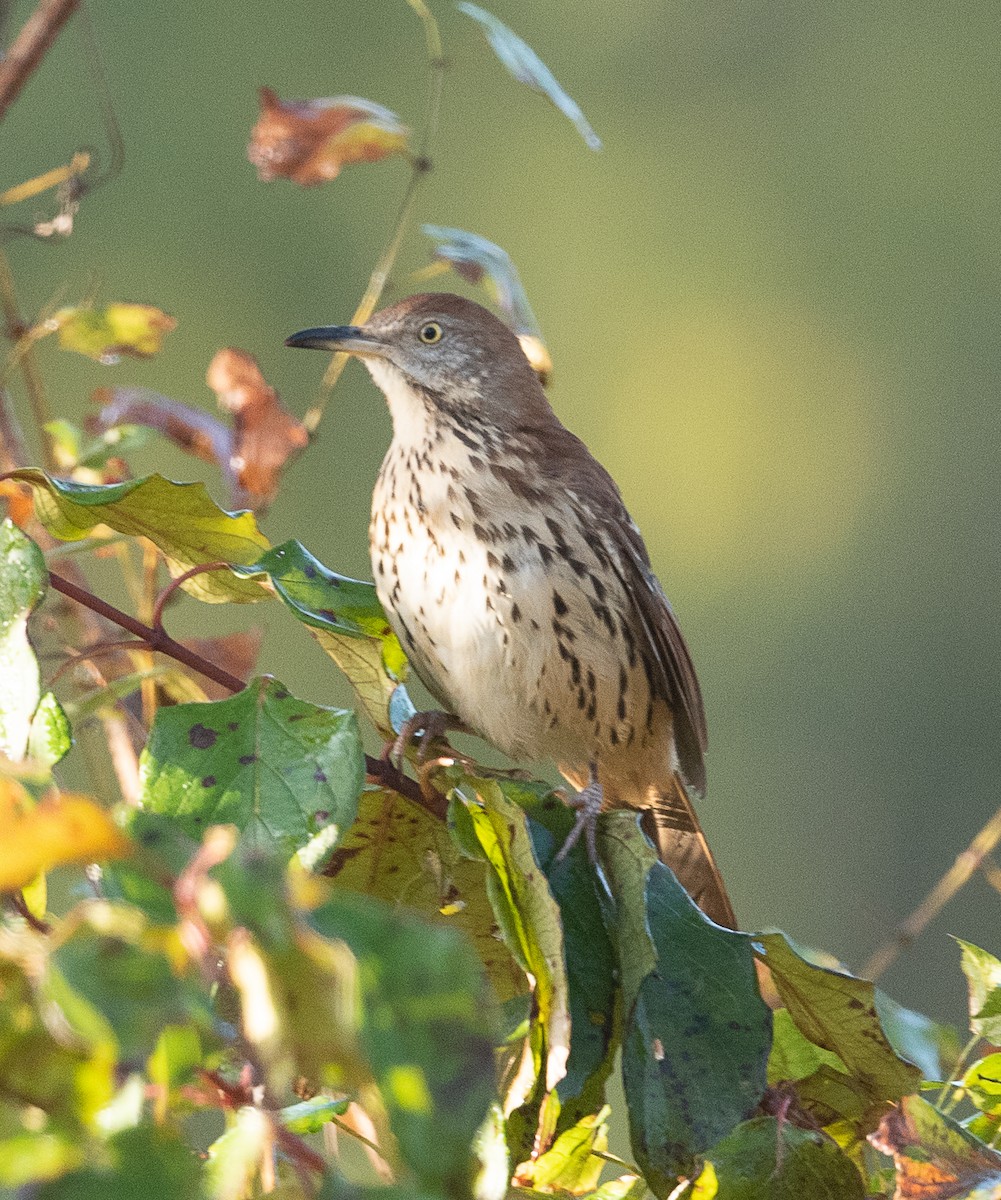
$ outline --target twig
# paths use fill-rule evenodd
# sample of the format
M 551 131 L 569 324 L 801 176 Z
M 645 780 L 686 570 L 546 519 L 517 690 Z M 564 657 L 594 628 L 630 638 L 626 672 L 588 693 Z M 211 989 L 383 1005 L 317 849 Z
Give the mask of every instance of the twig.
M 64 24 L 77 8 L 80 0 L 41 0 L 34 12 L 28 19 L 11 45 L 5 57 L 0 60 L 0 122 L 4 118 L 7 109 L 16 99 L 24 85 L 53 43 Z
M 136 636 L 152 650 L 170 657 L 234 693 L 241 691 L 247 686 L 244 681 L 171 637 L 161 628 L 147 625 L 59 575 L 49 571 L 49 582 L 55 590 Z M 392 763 L 365 754 L 367 780 L 393 791 L 419 805 L 440 820 L 445 820 L 447 813 L 447 800 L 443 794 L 408 777 Z
M 196 565 L 173 579 L 162 590 L 156 599 L 152 610 L 151 623 L 155 629 L 163 630 L 162 617 L 165 606 L 169 600 L 184 583 L 199 574 L 221 570 L 229 570 L 229 564 L 219 561 L 214 563 Z
M 0 247 L 0 306 L 6 325 L 7 335 L 14 345 L 17 362 L 23 375 L 26 389 L 39 435 L 43 438 L 43 455 L 46 466 L 51 470 L 55 465 L 52 452 L 51 437 L 44 431 L 51 418 L 40 374 L 36 363 L 29 329 L 19 312 L 13 278 L 6 255 Z
M 370 277 L 368 285 L 351 319 L 351 324 L 359 325 L 367 321 L 375 309 L 408 230 L 417 195 L 432 166 L 430 154 L 437 128 L 446 66 L 439 29 L 435 18 L 423 0 L 405 0 L 420 18 L 424 26 L 429 69 L 427 116 L 419 150 L 411 159 L 411 173 L 398 212 L 393 232 Z M 321 420 L 331 392 L 344 369 L 349 355 L 338 351 L 333 356 L 323 378 L 320 397 L 304 416 L 303 423 L 310 436 L 314 434 Z
M 899 925 L 894 933 L 871 957 L 864 967 L 861 974 L 872 981 L 879 977 L 914 940 L 941 910 L 970 879 L 1001 840 L 1001 808 L 999 808 L 945 873 L 913 912 Z

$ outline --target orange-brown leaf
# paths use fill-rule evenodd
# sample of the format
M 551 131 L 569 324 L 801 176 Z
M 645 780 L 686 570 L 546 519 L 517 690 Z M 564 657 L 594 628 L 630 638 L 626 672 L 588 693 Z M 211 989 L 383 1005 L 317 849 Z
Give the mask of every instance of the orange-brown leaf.
M 51 795 L 33 808 L 26 801 L 26 795 L 16 781 L 0 778 L 0 845 L 4 846 L 0 859 L 0 891 L 12 891 L 26 886 L 41 873 L 61 865 L 92 862 L 125 857 L 132 853 L 133 844 L 117 827 L 104 809 L 86 797 L 73 794 Z
M 304 449 L 308 442 L 308 434 L 304 426 L 284 408 L 276 391 L 267 384 L 255 359 L 247 352 L 233 348 L 224 348 L 216 354 L 209 366 L 206 377 L 207 383 L 216 393 L 220 406 L 233 414 L 234 428 L 234 445 L 228 466 L 233 472 L 242 495 L 236 499 L 254 509 L 270 503 L 277 492 L 282 471 L 290 458 Z
M 248 146 L 248 158 L 257 168 L 259 178 L 264 182 L 284 177 L 303 186 L 312 186 L 335 178 L 343 166 L 360 162 L 375 162 L 395 153 L 408 153 L 408 130 L 391 111 L 363 98 L 346 96 L 298 101 L 282 101 L 271 88 L 262 87 L 259 93 L 261 109 Z

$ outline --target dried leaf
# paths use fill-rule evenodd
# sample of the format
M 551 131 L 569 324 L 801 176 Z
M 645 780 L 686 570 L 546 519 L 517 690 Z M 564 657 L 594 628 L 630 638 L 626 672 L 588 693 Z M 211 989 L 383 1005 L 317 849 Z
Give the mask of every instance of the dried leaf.
M 132 851 L 132 842 L 122 834 L 104 809 L 86 797 L 67 793 L 49 797 L 33 808 L 27 803 L 27 795 L 16 781 L 0 778 L 0 845 L 5 846 L 0 862 L 0 891 L 10 891 L 26 886 L 42 872 L 61 865 L 127 857 Z
M 248 147 L 248 158 L 256 167 L 262 182 L 284 177 L 303 186 L 312 186 L 335 178 L 343 166 L 361 162 L 376 162 L 395 153 L 408 153 L 408 130 L 390 110 L 362 98 L 346 96 L 300 101 L 282 101 L 271 88 L 262 87 L 259 93 L 261 110 Z
M 558 109 L 573 122 L 591 150 L 601 149 L 601 141 L 577 104 L 566 92 L 534 50 L 495 16 L 473 3 L 461 2 L 457 7 L 480 24 L 495 54 L 516 80 L 546 95 Z
M 80 353 L 107 365 L 115 365 L 124 355 L 141 358 L 151 356 L 160 350 L 164 336 L 176 327 L 176 320 L 153 306 L 116 301 L 101 309 L 85 306 L 67 307 L 56 312 L 45 327 L 57 333 L 61 348 Z
M 156 430 L 180 448 L 200 460 L 226 466 L 232 452 L 233 431 L 211 414 L 143 387 L 96 388 L 91 397 L 100 407 L 96 415 L 88 420 L 88 427 L 93 433 L 102 432 L 124 425 L 137 425 Z
M 552 361 L 543 339 L 540 328 L 514 263 L 501 247 L 480 236 L 461 229 L 425 224 L 422 231 L 435 242 L 435 259 L 449 263 L 463 279 L 474 284 L 482 284 L 518 338 L 529 362 L 545 384 L 549 381 L 552 371 Z
M 215 355 L 207 369 L 206 382 L 216 393 L 220 407 L 232 413 L 235 429 L 233 450 L 225 465 L 234 473 L 239 489 L 233 498 L 235 504 L 256 509 L 268 504 L 275 498 L 283 469 L 291 458 L 307 446 L 309 438 L 306 428 L 284 408 L 276 391 L 267 384 L 255 359 L 247 352 L 234 348 L 224 348 Z

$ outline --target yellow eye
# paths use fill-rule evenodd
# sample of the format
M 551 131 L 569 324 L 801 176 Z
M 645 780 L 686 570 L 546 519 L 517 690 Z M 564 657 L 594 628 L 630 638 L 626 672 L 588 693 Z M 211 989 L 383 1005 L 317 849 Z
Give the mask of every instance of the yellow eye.
M 443 333 L 441 326 L 435 322 L 429 322 L 420 328 L 419 334 L 420 340 L 426 344 L 431 345 L 435 344 L 441 340 Z

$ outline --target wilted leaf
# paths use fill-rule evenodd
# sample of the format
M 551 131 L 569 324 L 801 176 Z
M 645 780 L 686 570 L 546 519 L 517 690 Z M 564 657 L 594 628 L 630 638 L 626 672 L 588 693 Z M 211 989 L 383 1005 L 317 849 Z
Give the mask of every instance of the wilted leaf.
M 232 450 L 233 431 L 216 417 L 202 409 L 175 400 L 147 388 L 139 387 L 106 387 L 94 390 L 92 400 L 101 407 L 88 423 L 96 431 L 107 431 L 124 426 L 142 426 L 156 431 L 186 452 L 203 461 L 217 464 L 226 469 Z
M 819 1132 L 801 1129 L 772 1117 L 759 1117 L 741 1124 L 706 1153 L 706 1165 L 690 1192 L 691 1200 L 855 1200 L 864 1200 L 866 1189 L 855 1165 L 835 1143 Z
M 33 488 L 37 517 L 56 538 L 69 541 L 82 539 L 102 523 L 126 535 L 147 537 L 164 553 L 173 576 L 179 575 L 196 565 L 220 561 L 237 564 L 255 561 L 269 546 L 250 512 L 226 513 L 211 500 L 203 483 L 174 483 L 157 474 L 105 487 L 52 478 L 34 467 L 16 471 L 13 476 Z M 199 574 L 183 584 L 185 590 L 207 602 L 263 600 L 267 594 L 257 585 L 224 571 Z
M 197 837 L 211 824 L 234 823 L 249 844 L 267 847 L 278 846 L 290 855 L 320 830 L 334 824 L 341 832 L 352 823 L 364 778 L 364 758 L 354 713 L 299 701 L 276 681 L 261 677 L 230 699 L 203 704 L 185 704 L 159 709 L 139 766 L 143 808 L 172 816 L 184 832 Z
M 6 795 L 0 795 L 0 846 L 4 847 L 0 860 L 0 891 L 16 890 L 28 884 L 40 873 L 62 865 L 93 862 L 126 857 L 133 852 L 134 846 L 119 830 L 104 809 L 86 797 L 65 793 L 48 797 L 34 807 L 22 803 L 5 802 L 15 784 L 9 780 L 0 780 Z
M 387 737 L 414 711 L 401 684 L 407 673 L 407 661 L 399 642 L 389 626 L 372 584 L 348 578 L 328 570 L 297 541 L 290 541 L 268 551 L 258 561 L 235 570 L 243 576 L 267 575 L 281 600 L 308 629 L 349 679 L 371 721 Z M 390 720 L 391 703 L 397 720 Z
M 460 854 L 442 823 L 412 801 L 393 792 L 375 789 L 362 792 L 357 817 L 331 856 L 323 872 L 340 888 L 365 894 L 416 911 L 438 923 L 464 930 L 472 939 L 497 995 L 503 1000 L 527 991 L 525 978 L 501 940 L 493 912 L 484 890 L 482 866 Z
M 402 1157 L 425 1188 L 440 1183 L 447 1194 L 466 1195 L 472 1162 L 471 1143 L 495 1096 L 494 1043 L 496 1016 L 480 965 L 470 943 L 457 931 L 433 926 L 402 910 L 392 910 L 366 897 L 338 896 L 311 914 L 312 925 L 327 938 L 344 940 L 358 959 L 363 1018 L 359 1037 L 376 1077 Z
M 624 1025 L 622 1068 L 633 1150 L 650 1187 L 658 1194 L 669 1193 L 696 1156 L 705 1151 L 754 1110 L 764 1090 L 771 1037 L 771 1016 L 758 991 L 749 936 L 716 926 L 700 912 L 642 834 L 636 813 L 621 811 L 604 814 L 598 826 L 599 853 L 615 901 L 609 905 L 609 932 L 617 946 L 622 980 Z
M 310 186 L 336 178 L 343 166 L 361 162 L 375 162 L 395 153 L 407 154 L 408 148 L 408 130 L 390 110 L 362 98 L 351 96 L 283 102 L 271 88 L 263 87 L 259 91 L 261 110 L 248 147 L 248 157 L 263 182 L 285 177 L 301 185 Z
M 877 1114 L 881 1105 L 916 1090 L 920 1080 L 920 1071 L 897 1055 L 884 1033 L 876 1008 L 873 984 L 849 975 L 813 965 L 795 953 L 781 933 L 772 933 L 755 937 L 755 947 L 759 956 L 770 969 L 774 983 L 796 1027 L 813 1044 L 838 1056 L 848 1071 L 852 1091 L 867 1099 Z
M 452 793 L 448 818 L 462 852 L 487 864 L 487 891 L 505 942 L 530 979 L 533 989 L 533 1018 L 530 1035 L 533 1054 L 545 1091 L 552 1091 L 565 1075 L 570 1045 L 570 1014 L 560 911 L 535 858 L 523 810 L 505 796 L 495 780 L 467 778 Z
M 1001 962 L 993 955 L 970 943 L 957 938 L 962 954 L 962 968 L 967 980 L 969 1000 L 970 1026 L 972 1032 L 995 1044 L 1001 1044 Z
M 869 1140 L 878 1150 L 894 1158 L 897 1176 L 894 1200 L 997 1200 L 1001 1197 L 1001 1154 L 988 1148 L 966 1131 L 952 1118 L 940 1112 L 918 1095 L 902 1098 L 899 1105 L 884 1117 L 877 1132 L 870 1135 Z
M 207 371 L 207 383 L 216 393 L 220 406 L 233 414 L 235 437 L 228 465 L 235 474 L 240 490 L 234 497 L 234 503 L 257 509 L 272 502 L 277 492 L 282 472 L 288 461 L 308 444 L 309 437 L 305 427 L 284 408 L 276 391 L 267 384 L 255 359 L 245 351 L 226 347 L 215 355 Z
M 559 110 L 573 122 L 588 146 L 593 150 L 601 149 L 601 141 L 574 100 L 566 93 L 545 64 L 531 47 L 497 18 L 476 4 L 461 1 L 456 7 L 478 22 L 498 58 L 516 80 L 546 95 Z
M 88 306 L 66 307 L 55 313 L 48 324 L 57 331 L 60 346 L 109 365 L 117 363 L 123 355 L 142 358 L 151 356 L 160 350 L 164 336 L 176 327 L 176 320 L 155 307 L 140 304 L 117 302 L 100 309 Z
M 489 295 L 517 336 L 530 363 L 545 384 L 552 374 L 552 361 L 514 263 L 501 247 L 477 235 L 460 229 L 426 224 L 422 231 L 435 242 L 435 257 L 449 263 L 463 279 L 475 284 L 483 284 Z
M 29 616 L 44 594 L 47 578 L 43 555 L 37 545 L 9 520 L 5 519 L 0 525 L 0 753 L 15 761 L 21 760 L 26 754 L 33 718 L 40 700 L 39 668 L 27 635 L 27 622 Z

